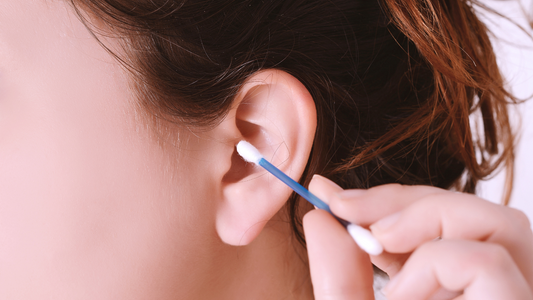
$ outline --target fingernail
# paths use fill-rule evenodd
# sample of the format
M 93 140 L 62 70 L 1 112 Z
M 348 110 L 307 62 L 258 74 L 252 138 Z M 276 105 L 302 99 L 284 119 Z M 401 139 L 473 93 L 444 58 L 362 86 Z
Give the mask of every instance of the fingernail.
M 343 189 L 335 183 L 329 179 L 325 177 L 318 174 L 314 174 L 312 177 L 312 181 L 315 180 L 315 181 L 319 181 L 324 184 L 336 189 Z
M 363 195 L 368 191 L 364 189 L 351 189 L 349 190 L 345 190 L 338 193 L 337 194 L 337 198 L 341 199 L 342 200 L 351 200 L 355 198 L 359 197 Z
M 328 205 L 331 199 L 337 192 L 342 191 L 342 188 L 337 185 L 332 181 L 322 176 L 315 174 L 310 182 L 308 187 L 309 191 L 315 195 Z
M 397 212 L 382 219 L 375 223 L 370 226 L 371 231 L 385 231 L 391 228 L 399 220 L 400 216 L 400 212 Z

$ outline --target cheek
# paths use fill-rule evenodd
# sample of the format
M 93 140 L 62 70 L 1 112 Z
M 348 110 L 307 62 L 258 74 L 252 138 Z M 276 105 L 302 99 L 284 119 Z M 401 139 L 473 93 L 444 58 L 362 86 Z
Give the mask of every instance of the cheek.
M 0 283 L 15 285 L 27 285 L 29 280 L 38 286 L 32 286 L 42 292 L 40 285 L 50 285 L 80 277 L 76 270 L 94 270 L 106 263 L 121 250 L 119 246 L 131 247 L 133 238 L 131 232 L 137 230 L 138 237 L 144 233 L 135 224 L 142 224 L 142 204 L 150 186 L 148 182 L 142 181 L 141 174 L 147 175 L 149 162 L 144 162 L 139 159 L 140 154 L 130 149 L 144 150 L 135 145 L 121 111 L 100 101 L 109 99 L 94 93 L 82 95 L 65 93 L 65 89 L 55 88 L 47 83 L 47 90 L 21 84 L 20 89 L 13 87 L 11 97 L 4 97 L 0 128 Z M 26 77 L 32 82 L 47 81 L 45 77 L 38 78 Z M 27 90 L 34 90 L 36 94 L 28 95 Z M 145 214 L 150 215 L 154 211 L 144 210 Z
M 72 287 L 73 293 L 91 290 L 119 290 L 121 285 L 129 291 L 149 273 L 154 278 L 173 278 L 168 274 L 157 274 L 163 264 L 176 265 L 175 270 L 199 269 L 201 253 L 191 249 L 205 249 L 206 240 L 197 238 L 209 230 L 201 218 L 206 206 L 200 199 L 209 199 L 208 189 L 197 187 L 203 184 L 193 180 L 195 167 L 186 165 L 174 176 L 163 151 L 150 139 L 150 132 L 136 122 L 126 80 L 119 67 L 87 33 L 82 37 L 73 36 L 74 40 L 49 38 L 52 43 L 31 35 L 23 39 L 24 47 L 16 50 L 17 42 L 12 44 L 13 59 L 1 69 L 10 77 L 0 77 L 0 299 L 5 291 L 13 291 L 20 296 L 21 291 L 41 293 L 58 291 L 58 287 Z M 33 40 L 36 45 L 26 45 Z M 30 53 L 28 49 L 39 49 Z
M 112 88 L 85 81 L 101 92 L 83 93 L 66 92 L 60 87 L 38 91 L 31 97 L 6 98 L 0 126 L 0 291 L 5 283 L 22 290 L 31 279 L 35 290 L 54 289 L 68 281 L 78 293 L 90 286 L 98 290 L 111 290 L 110 285 L 117 285 L 114 278 L 122 278 L 122 285 L 130 290 L 139 276 L 172 277 L 158 272 L 157 267 L 167 263 L 183 267 L 175 269 L 192 270 L 199 253 L 206 243 L 194 236 L 202 233 L 202 211 L 205 207 L 200 200 L 210 198 L 200 194 L 210 189 L 195 187 L 202 183 L 193 181 L 195 168 L 184 163 L 176 174 L 171 168 L 164 153 L 150 137 L 150 132 L 136 126 L 129 99 Z M 109 75 L 108 81 L 115 87 L 127 85 L 120 76 Z M 176 256 L 176 253 L 194 253 L 196 257 Z M 13 95 L 27 95 L 13 91 Z M 7 102 L 14 106 L 7 109 Z

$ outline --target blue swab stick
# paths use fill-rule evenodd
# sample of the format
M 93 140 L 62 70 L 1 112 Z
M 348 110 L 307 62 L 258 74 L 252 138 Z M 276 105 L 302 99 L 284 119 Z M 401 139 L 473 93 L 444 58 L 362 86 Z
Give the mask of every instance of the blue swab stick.
M 353 224 L 334 215 L 327 204 L 317 197 L 304 187 L 277 168 L 265 159 L 261 153 L 252 145 L 245 141 L 240 141 L 237 146 L 237 152 L 242 156 L 245 161 L 257 164 L 262 167 L 287 185 L 297 193 L 316 207 L 324 210 L 328 212 L 338 220 L 347 230 L 359 247 L 369 254 L 374 255 L 382 254 L 383 248 L 379 242 L 374 237 L 371 232 L 355 224 Z

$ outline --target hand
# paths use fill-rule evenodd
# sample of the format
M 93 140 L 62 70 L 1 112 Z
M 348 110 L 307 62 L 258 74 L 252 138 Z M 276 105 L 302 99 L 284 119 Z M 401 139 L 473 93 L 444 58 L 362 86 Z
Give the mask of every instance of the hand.
M 517 210 L 488 202 L 472 195 L 457 193 L 426 186 L 403 186 L 396 184 L 385 185 L 365 190 L 343 190 L 325 178 L 317 177 L 310 186 L 310 190 L 329 204 L 334 214 L 351 222 L 370 227 L 375 236 L 383 245 L 386 252 L 379 256 L 370 258 L 373 263 L 393 277 L 386 290 L 389 300 L 400 299 L 532 299 L 533 275 L 533 234 L 526 216 Z M 345 248 L 350 237 L 341 225 L 334 226 L 336 221 L 323 212 L 311 211 L 304 219 L 304 229 L 306 233 L 312 279 L 317 299 L 374 299 L 368 294 L 372 287 L 368 276 L 368 256 L 359 250 Z M 442 293 L 447 290 L 455 293 Z

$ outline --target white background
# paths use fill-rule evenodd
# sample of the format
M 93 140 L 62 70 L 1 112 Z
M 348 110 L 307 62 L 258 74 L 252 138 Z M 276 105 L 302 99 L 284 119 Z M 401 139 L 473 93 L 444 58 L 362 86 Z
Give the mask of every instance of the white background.
M 533 96 L 533 37 L 529 37 L 515 25 L 499 17 L 491 16 L 485 22 L 495 35 L 494 44 L 500 67 L 511 91 L 520 98 L 527 98 Z M 510 205 L 525 212 L 533 224 L 533 99 L 514 107 L 511 118 L 516 127 L 519 125 L 519 141 L 516 154 L 516 166 L 514 187 Z M 483 0 L 482 2 L 496 9 L 499 13 L 503 14 L 524 27 L 533 35 L 533 31 L 528 24 L 527 17 L 533 20 L 533 0 L 496 1 L 492 0 Z M 503 174 L 498 174 L 495 178 L 482 182 L 478 189 L 478 195 L 491 201 L 501 202 L 503 191 Z

